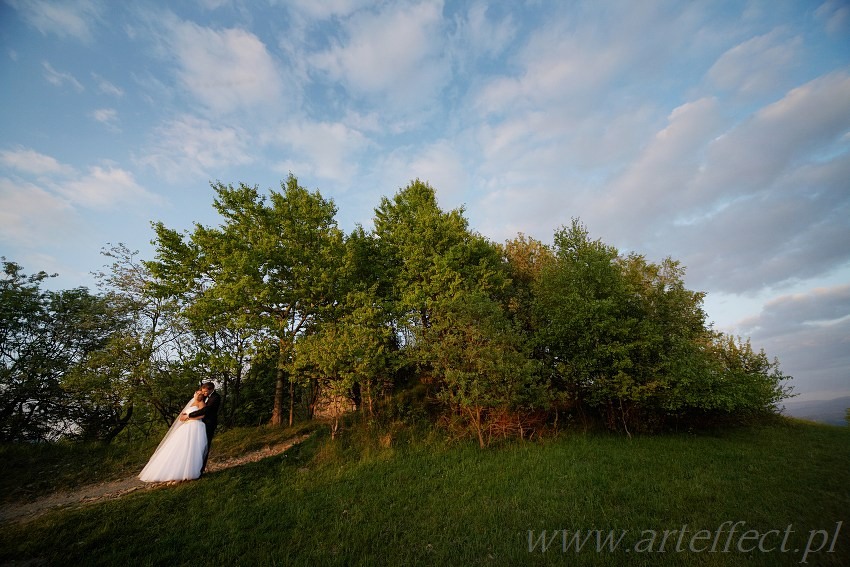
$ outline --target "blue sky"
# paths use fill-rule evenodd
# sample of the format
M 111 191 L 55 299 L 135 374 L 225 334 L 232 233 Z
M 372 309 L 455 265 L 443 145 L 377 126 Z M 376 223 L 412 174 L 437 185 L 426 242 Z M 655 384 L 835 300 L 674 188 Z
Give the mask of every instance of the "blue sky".
M 706 310 L 718 329 L 751 337 L 755 346 L 780 359 L 802 400 L 850 395 L 850 4 L 843 0 L 526 2 L 305 0 L 97 1 L 0 0 L 0 254 L 32 271 L 59 272 L 52 287 L 94 286 L 91 274 L 107 264 L 99 250 L 120 241 L 152 258 L 150 220 L 178 229 L 215 222 L 210 181 L 276 188 L 289 173 L 337 203 L 340 227 L 369 226 L 378 201 L 418 177 L 434 186 L 443 209 L 465 206 L 471 227 L 497 243 L 524 233 L 550 243 L 555 229 L 579 216 L 596 239 L 657 261 L 669 255 L 686 265 L 688 287 L 707 292 Z

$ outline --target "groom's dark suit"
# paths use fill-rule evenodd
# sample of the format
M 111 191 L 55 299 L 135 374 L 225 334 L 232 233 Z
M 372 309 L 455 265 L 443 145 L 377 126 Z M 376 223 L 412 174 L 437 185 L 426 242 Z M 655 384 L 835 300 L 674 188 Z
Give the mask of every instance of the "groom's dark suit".
M 216 391 L 212 391 L 207 398 L 205 407 L 187 414 L 190 418 L 201 417 L 206 429 L 207 445 L 202 466 L 201 473 L 205 470 L 209 453 L 210 446 L 217 426 L 218 418 L 218 413 L 221 402 L 221 397 Z

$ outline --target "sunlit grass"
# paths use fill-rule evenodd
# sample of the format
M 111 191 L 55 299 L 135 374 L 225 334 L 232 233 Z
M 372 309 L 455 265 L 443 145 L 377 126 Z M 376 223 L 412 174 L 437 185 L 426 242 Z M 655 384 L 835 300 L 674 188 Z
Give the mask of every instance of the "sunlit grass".
M 524 564 L 619 565 L 623 564 L 774 565 L 798 564 L 810 530 L 831 530 L 845 521 L 832 553 L 812 553 L 807 560 L 812 565 L 844 565 L 850 553 L 850 429 L 788 421 L 706 434 L 626 438 L 601 434 L 569 434 L 536 442 L 510 443 L 483 451 L 470 443 L 446 443 L 434 437 L 419 441 L 399 437 L 390 445 L 355 429 L 333 442 L 322 431 L 286 454 L 204 476 L 201 480 L 166 489 L 129 495 L 119 500 L 51 513 L 30 523 L 5 526 L 0 539 L 0 561 L 42 558 L 50 564 L 98 564 L 187 565 L 199 562 L 240 565 L 513 565 Z M 716 530 L 726 521 L 746 521 L 745 528 L 760 531 L 793 529 L 788 552 L 735 552 L 675 552 L 668 543 L 666 553 L 563 551 L 560 537 L 550 549 L 529 552 L 529 530 L 535 539 L 542 530 L 628 530 L 627 543 L 633 547 L 644 530 Z M 244 431 L 231 435 L 250 446 L 251 433 Z M 221 449 L 237 440 L 222 435 Z

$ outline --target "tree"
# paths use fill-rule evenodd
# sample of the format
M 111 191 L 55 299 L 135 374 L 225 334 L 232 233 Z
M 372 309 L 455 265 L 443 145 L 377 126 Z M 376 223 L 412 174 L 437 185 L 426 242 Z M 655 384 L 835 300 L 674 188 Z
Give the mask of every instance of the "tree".
M 553 376 L 553 386 L 579 404 L 599 409 L 607 414 L 609 425 L 616 428 L 619 420 L 624 427 L 627 409 L 621 402 L 632 394 L 635 383 L 629 372 L 631 364 L 625 339 L 636 320 L 626 311 L 624 283 L 617 261 L 618 251 L 599 240 L 590 240 L 586 229 L 576 218 L 570 226 L 555 233 L 555 261 L 545 267 L 535 290 L 535 317 L 547 324 L 541 324 L 537 337 L 539 347 L 546 353 Z
M 545 385 L 541 379 L 536 361 L 531 357 L 527 342 L 511 323 L 502 308 L 483 292 L 458 291 L 455 295 L 442 297 L 432 319 L 431 340 L 424 347 L 439 385 L 437 398 L 446 404 L 453 414 L 461 416 L 475 432 L 481 448 L 489 444 L 493 432 L 487 429 L 488 419 L 514 412 L 520 425 L 517 433 L 523 436 L 521 412 L 546 407 L 548 401 Z
M 18 438 L 41 438 L 44 434 L 40 418 L 46 412 L 41 400 L 47 400 L 59 389 L 43 382 L 29 372 L 29 367 L 36 366 L 37 348 L 35 344 L 40 338 L 40 326 L 44 321 L 43 296 L 38 285 L 49 276 L 44 271 L 27 277 L 20 266 L 2 257 L 4 278 L 0 282 L 0 355 L 2 362 L 0 369 L 0 439 L 11 440 Z
M 117 391 L 112 397 L 121 399 L 123 415 L 121 421 L 127 423 L 132 419 L 141 424 L 158 421 L 165 425 L 170 424 L 197 382 L 183 367 L 194 347 L 177 299 L 162 293 L 162 283 L 147 263 L 138 259 L 138 253 L 119 243 L 102 250 L 103 255 L 112 261 L 107 270 L 97 274 L 99 286 L 112 307 L 126 322 L 124 333 L 108 344 L 100 358 L 91 360 L 95 380 L 110 376 L 109 381 L 101 384 Z
M 445 213 L 438 206 L 434 189 L 426 183 L 416 180 L 400 191 L 391 200 L 384 197 L 375 212 L 374 225 L 382 255 L 386 260 L 385 276 L 392 282 L 391 299 L 400 318 L 402 327 L 409 331 L 426 329 L 430 324 L 430 314 L 429 303 L 439 294 L 444 283 L 438 276 L 438 260 L 449 256 L 454 248 L 464 243 L 469 236 L 462 208 Z
M 382 275 L 391 283 L 388 303 L 408 347 L 414 347 L 427 340 L 433 309 L 440 297 L 458 288 L 480 289 L 492 294 L 502 293 L 506 289 L 507 280 L 499 249 L 479 235 L 470 232 L 461 207 L 445 213 L 438 206 L 434 189 L 426 183 L 416 180 L 400 191 L 391 199 L 383 198 L 375 214 L 375 232 L 381 256 L 385 258 Z M 409 348 L 412 354 L 416 348 Z
M 531 336 L 539 324 L 534 317 L 534 290 L 541 280 L 544 271 L 553 264 L 555 258 L 551 249 L 538 240 L 519 234 L 516 238 L 507 241 L 501 248 L 502 255 L 507 267 L 507 272 L 510 282 L 509 301 L 507 307 L 512 316 L 524 331 Z
M 126 428 L 133 414 L 132 405 L 135 396 L 113 380 L 117 368 L 122 367 L 119 362 L 127 350 L 113 348 L 117 343 L 126 346 L 127 330 L 130 322 L 113 304 L 108 297 L 91 295 L 85 287 L 56 293 L 55 299 L 59 306 L 52 310 L 54 325 L 61 327 L 58 334 L 63 337 L 67 361 L 63 368 L 60 379 L 66 424 L 65 433 L 70 436 L 88 440 L 111 441 Z
M 700 408 L 717 411 L 730 415 L 745 416 L 761 415 L 775 413 L 778 402 L 791 396 L 791 388 L 784 383 L 792 378 L 781 371 L 778 359 L 770 360 L 763 349 L 754 350 L 749 339 L 743 339 L 717 333 L 709 351 L 714 365 L 709 376 L 713 379 L 711 392 L 704 400 Z
M 391 383 L 389 378 L 394 370 L 397 353 L 394 335 L 385 315 L 378 306 L 371 302 L 371 296 L 363 292 L 353 292 L 346 300 L 349 311 L 339 317 L 318 325 L 314 332 L 298 338 L 295 347 L 296 373 L 303 378 L 315 381 L 320 399 L 330 406 L 333 420 L 332 437 L 337 433 L 340 416 L 350 407 L 365 406 L 366 413 L 370 418 L 374 416 L 374 401 Z
M 41 283 L 50 276 L 43 271 L 27 276 L 21 266 L 2 257 L 3 277 L 0 281 L 0 439 L 7 441 L 44 440 L 55 435 L 54 428 L 60 424 L 63 417 L 61 410 L 62 392 L 58 381 L 66 364 L 61 353 L 55 349 L 51 339 L 53 332 L 49 315 L 50 294 L 40 289 Z
M 788 378 L 779 371 L 777 361 L 770 362 L 763 352 L 755 352 L 748 342 L 737 341 L 712 331 L 706 324 L 702 303 L 704 294 L 684 288 L 684 269 L 669 257 L 659 264 L 647 262 L 644 257 L 633 253 L 625 257 L 599 240 L 591 240 L 585 227 L 575 218 L 570 226 L 555 234 L 555 260 L 546 266 L 533 290 L 538 352 L 543 354 L 553 375 L 554 388 L 570 397 L 579 408 L 590 408 L 602 414 L 609 427 L 631 433 L 632 429 L 653 430 L 661 426 L 666 418 L 693 419 L 707 416 L 750 415 L 774 411 L 776 403 L 789 394 L 782 384 Z
M 272 424 L 282 424 L 286 392 L 287 370 L 292 363 L 293 347 L 296 337 L 305 332 L 319 313 L 337 299 L 337 271 L 343 239 L 334 219 L 336 209 L 333 203 L 299 186 L 295 177 L 290 175 L 279 193 L 271 190 L 268 198 L 259 194 L 257 187 L 212 185 L 217 195 L 213 205 L 224 221 L 218 229 L 197 225 L 187 241 L 161 224 L 156 224 L 157 259 L 153 264 L 156 273 L 176 286 L 195 290 L 189 316 L 195 320 L 214 320 L 231 329 L 248 329 L 256 331 L 258 342 L 272 336 L 279 347 Z M 293 422 L 295 381 L 289 379 L 289 424 Z
M 48 276 L 43 272 L 30 276 L 23 274 L 21 266 L 4 260 L 4 277 L 0 282 L 0 406 L 0 439 L 16 441 L 38 441 L 52 439 L 64 435 L 88 435 L 90 423 L 102 424 L 98 408 L 93 408 L 74 392 L 69 377 L 77 373 L 87 360 L 120 334 L 123 323 L 104 297 L 92 295 L 86 288 L 58 291 L 41 290 L 40 285 Z

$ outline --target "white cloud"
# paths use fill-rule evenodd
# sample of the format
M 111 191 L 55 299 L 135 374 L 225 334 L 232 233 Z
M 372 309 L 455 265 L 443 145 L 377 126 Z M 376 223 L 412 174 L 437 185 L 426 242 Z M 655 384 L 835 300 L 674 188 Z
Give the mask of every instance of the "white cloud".
M 500 236 L 511 237 L 518 230 L 548 241 L 553 230 L 578 215 L 606 239 L 627 234 L 635 240 L 658 229 L 652 219 L 643 224 L 636 220 L 642 208 L 655 215 L 657 202 L 648 204 L 638 193 L 648 190 L 661 194 L 683 190 L 676 182 L 690 178 L 699 167 L 700 153 L 692 157 L 682 145 L 702 151 L 707 139 L 722 132 L 728 121 L 712 96 L 679 105 L 678 113 L 664 119 L 670 111 L 662 97 L 670 86 L 662 83 L 663 72 L 686 60 L 688 70 L 696 63 L 689 57 L 699 24 L 692 5 L 672 13 L 653 3 L 634 3 L 622 7 L 615 18 L 598 4 L 588 3 L 567 14 L 559 7 L 550 8 L 543 22 L 509 58 L 500 75 L 479 75 L 469 98 L 469 115 L 459 119 L 473 131 L 480 157 L 476 173 L 488 194 L 470 209 L 472 215 L 480 205 L 482 222 Z
M 735 90 L 747 94 L 763 94 L 787 85 L 790 70 L 797 64 L 803 42 L 800 36 L 788 37 L 787 31 L 776 29 L 768 33 L 749 39 L 726 51 L 708 71 L 707 76 L 713 83 L 723 89 Z
M 815 328 L 829 328 L 837 325 L 850 316 L 850 284 L 825 288 L 815 288 L 803 293 L 779 296 L 765 303 L 761 312 L 758 316 L 745 319 L 738 323 L 741 329 L 759 339 L 763 339 L 805 331 Z
M 95 109 L 90 115 L 97 121 L 103 124 L 112 131 L 120 131 L 118 124 L 118 115 L 117 110 L 110 108 Z
M 470 178 L 469 169 L 458 149 L 450 140 L 439 140 L 421 149 L 409 164 L 409 179 L 417 178 L 428 181 L 435 189 L 440 197 L 442 206 L 453 209 L 464 204 L 463 200 L 469 189 Z
M 196 177 L 202 177 L 206 180 L 219 178 L 221 170 L 230 166 L 247 164 L 253 161 L 251 154 L 251 136 L 241 128 L 224 126 L 219 127 L 206 120 L 192 116 L 184 116 L 158 127 L 153 133 L 154 145 L 136 161 L 153 168 L 160 174 L 171 180 L 180 180 Z
M 463 16 L 458 18 L 457 23 L 458 30 L 456 39 L 460 53 L 454 54 L 458 58 L 465 58 L 464 52 L 470 52 L 474 56 L 479 55 L 494 56 L 502 53 L 508 44 L 515 36 L 517 32 L 515 24 L 509 16 L 499 21 L 494 21 L 488 18 L 488 4 L 481 2 L 475 2 Z
M 549 185 L 541 185 L 537 179 L 528 180 L 519 175 L 502 177 L 489 183 L 488 192 L 476 203 L 470 206 L 470 223 L 480 232 L 499 242 L 514 238 L 519 232 L 547 242 L 551 241 L 553 233 L 559 226 L 569 222 L 571 216 L 578 216 L 581 212 L 571 204 L 573 199 L 572 190 L 569 186 Z
M 132 173 L 120 168 L 107 166 L 108 167 L 92 166 L 87 174 L 77 179 L 56 185 L 56 191 L 76 205 L 97 210 L 107 210 L 114 209 L 121 205 L 148 203 L 161 204 L 165 201 L 160 196 L 147 191 L 136 182 Z
M 0 241 L 29 249 L 36 249 L 74 233 L 80 228 L 80 222 L 70 202 L 36 185 L 0 176 L 0 201 L 4 204 L 0 209 Z M 22 263 L 22 259 L 9 258 Z
M 693 180 L 700 175 L 700 157 L 707 141 L 719 133 L 724 121 L 716 99 L 704 98 L 676 107 L 669 116 L 667 125 L 651 139 L 640 156 L 632 162 L 627 170 L 607 187 L 604 197 L 595 198 L 589 215 L 594 219 L 623 214 L 626 210 L 636 222 L 614 227 L 611 236 L 619 239 L 629 235 L 633 239 L 652 231 L 654 222 L 646 222 L 647 218 L 656 217 L 665 218 L 669 222 L 682 212 L 691 210 L 694 205 L 704 205 L 692 191 Z
M 428 101 L 445 85 L 449 77 L 450 68 L 442 50 L 439 31 L 442 20 L 442 1 L 425 0 L 417 3 L 387 4 L 378 12 L 357 12 L 344 22 L 345 39 L 323 52 L 314 55 L 309 59 L 314 67 L 325 72 L 331 80 L 340 81 L 352 94 L 379 97 L 381 106 L 394 108 L 417 107 Z
M 498 77 L 485 86 L 477 96 L 476 107 L 484 114 L 514 113 L 519 109 L 547 107 L 551 109 L 568 108 L 583 101 L 572 98 L 578 96 L 585 97 L 607 83 L 626 60 L 618 44 L 614 43 L 596 46 L 592 49 L 583 48 L 581 38 L 571 34 L 560 27 L 553 26 L 536 35 L 522 52 L 523 73 L 512 77 Z
M 55 86 L 60 87 L 66 83 L 70 84 L 73 88 L 79 92 L 84 90 L 83 86 L 74 76 L 69 73 L 63 73 L 54 69 L 48 62 L 44 61 L 42 65 L 45 71 L 44 76 L 47 81 Z
M 340 123 L 320 122 L 299 122 L 283 126 L 279 134 L 279 141 L 294 153 L 295 157 L 283 161 L 276 168 L 280 173 L 297 172 L 339 182 L 348 183 L 358 172 L 358 157 L 369 145 L 369 141 L 359 132 Z
M 39 196 L 36 200 L 54 204 L 46 207 L 55 211 L 67 210 L 71 207 L 79 207 L 102 210 L 111 209 L 117 206 L 138 203 L 149 203 L 162 204 L 162 198 L 138 185 L 131 172 L 110 165 L 89 167 L 87 174 L 81 174 L 71 166 L 61 163 L 54 158 L 29 149 L 19 148 L 17 149 L 0 151 L 0 163 L 24 175 L 34 175 L 38 181 L 38 185 L 22 181 L 22 185 L 29 191 Z M 10 184 L 5 190 L 11 195 L 20 197 L 21 191 L 12 191 Z M 55 203 L 62 203 L 61 207 Z
M 43 34 L 54 34 L 60 37 L 69 37 L 85 42 L 90 42 L 93 37 L 91 26 L 100 19 L 101 7 L 99 3 L 89 0 L 6 0 L 10 5 L 18 11 L 26 22 L 37 29 Z
M 837 36 L 846 35 L 850 30 L 850 9 L 845 0 L 826 0 L 815 12 L 816 17 L 824 21 L 825 28 L 829 34 Z
M 101 93 L 116 97 L 123 97 L 124 93 L 124 90 L 105 79 L 94 73 L 92 75 L 97 83 L 98 85 L 98 89 Z
M 230 3 L 230 0 L 198 0 L 199 4 L 203 7 L 208 10 L 215 10 L 220 8 Z
M 698 287 L 735 292 L 748 292 L 819 274 L 850 257 L 850 250 L 841 244 L 850 240 L 850 195 L 845 184 L 850 175 L 850 154 L 843 137 L 850 127 L 850 77 L 845 73 L 832 73 L 791 90 L 783 98 L 760 109 L 739 124 L 729 127 L 730 118 L 721 111 L 716 99 L 706 98 L 681 106 L 672 113 L 665 128 L 659 131 L 622 175 L 598 185 L 602 193 L 585 193 L 572 201 L 591 228 L 613 244 L 658 256 L 673 255 L 684 262 Z
M 33 174 L 37 176 L 53 175 L 68 176 L 74 174 L 74 169 L 70 166 L 59 162 L 53 157 L 42 154 L 31 149 L 24 148 L 20 148 L 13 150 L 4 150 L 0 151 L 0 163 L 23 173 Z
M 661 70 L 670 67 L 690 49 L 696 26 L 692 13 L 700 7 L 687 6 L 675 11 L 666 10 L 659 3 L 635 2 L 621 5 L 615 15 L 602 3 L 586 3 L 565 14 L 564 3 L 552 7 L 544 21 L 510 57 L 504 68 L 507 72 L 491 78 L 475 96 L 475 108 L 484 115 L 498 117 L 505 113 L 516 115 L 518 110 L 533 109 L 548 113 L 578 117 L 614 104 L 633 104 L 639 94 L 631 89 L 639 84 L 644 95 L 654 79 L 661 76 Z
M 850 128 L 850 76 L 843 71 L 820 77 L 788 92 L 782 99 L 759 110 L 751 118 L 712 142 L 708 149 L 707 164 L 708 172 L 703 181 L 706 190 L 725 192 L 738 192 L 766 187 L 791 166 L 803 159 L 812 159 L 812 153 L 833 142 Z
M 850 252 L 845 243 L 850 241 L 850 227 L 845 220 L 850 217 L 850 195 L 846 190 L 846 180 L 850 174 L 850 157 L 821 164 L 810 164 L 799 168 L 781 182 L 755 195 L 740 198 L 712 216 L 670 234 L 671 246 L 690 267 L 689 272 L 701 287 L 737 292 L 751 293 L 768 286 L 773 287 L 824 275 L 850 259 Z
M 458 149 L 451 140 L 442 139 L 422 147 L 413 147 L 399 148 L 388 155 L 375 168 L 381 172 L 382 184 L 391 187 L 403 187 L 415 179 L 428 182 L 435 190 L 442 208 L 453 209 L 466 204 L 464 200 L 470 187 L 470 174 L 469 169 Z
M 194 23 L 169 18 L 161 40 L 169 46 L 178 64 L 178 80 L 202 105 L 216 113 L 226 113 L 259 105 L 270 105 L 280 102 L 283 91 L 283 83 L 278 70 L 278 65 L 261 40 L 255 35 L 242 29 L 234 28 L 216 30 L 200 26 Z
M 345 17 L 365 7 L 372 5 L 372 0 L 325 0 L 321 2 L 317 2 L 314 0 L 287 0 L 277 2 L 313 19 L 323 20 L 333 17 Z

